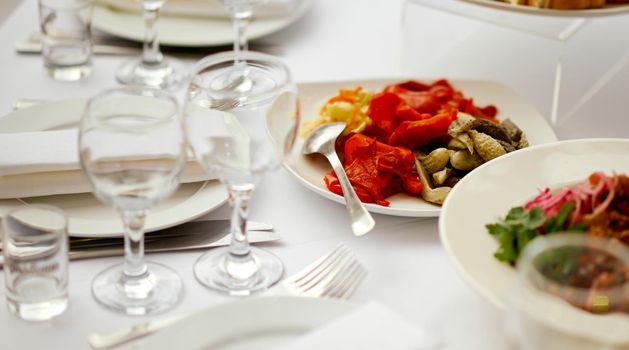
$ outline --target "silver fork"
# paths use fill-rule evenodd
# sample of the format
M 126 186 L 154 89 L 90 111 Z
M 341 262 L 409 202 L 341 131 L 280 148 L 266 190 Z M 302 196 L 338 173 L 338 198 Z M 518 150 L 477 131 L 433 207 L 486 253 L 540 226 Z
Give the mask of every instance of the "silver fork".
M 340 243 L 336 248 L 318 259 L 295 274 L 285 279 L 282 283 L 271 289 L 263 295 L 288 295 L 308 297 L 318 297 L 347 299 L 351 297 L 367 274 L 367 270 L 357 259 L 350 249 Z M 155 320 L 130 327 L 110 332 L 92 333 L 88 335 L 88 341 L 93 349 L 109 349 L 154 333 L 173 324 L 187 316 L 184 314 Z
M 360 263 L 349 248 L 340 243 L 335 249 L 315 261 L 292 276 L 287 278 L 277 287 L 269 291 L 269 294 L 288 294 L 297 296 L 314 297 L 326 297 L 344 299 L 350 298 L 359 284 L 366 276 L 367 271 Z

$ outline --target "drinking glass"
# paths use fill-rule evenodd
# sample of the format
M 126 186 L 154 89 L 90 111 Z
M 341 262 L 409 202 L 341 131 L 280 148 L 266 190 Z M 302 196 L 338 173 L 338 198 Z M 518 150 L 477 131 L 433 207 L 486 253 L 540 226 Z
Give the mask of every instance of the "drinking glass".
M 144 223 L 148 209 L 173 192 L 178 187 L 178 178 L 184 164 L 186 145 L 177 101 L 166 92 L 144 87 L 124 87 L 106 91 L 90 99 L 80 125 L 79 149 L 81 165 L 92 185 L 97 198 L 118 210 L 124 226 L 124 238 L 125 254 L 124 263 L 112 266 L 97 275 L 92 284 L 92 293 L 101 304 L 127 314 L 141 315 L 163 311 L 174 305 L 179 299 L 182 289 L 181 279 L 174 271 L 163 265 L 144 261 Z
M 170 90 L 176 89 L 182 83 L 186 76 L 186 72 L 185 68 L 181 62 L 170 57 L 164 57 L 160 51 L 156 27 L 156 23 L 160 9 L 166 0 L 140 0 L 143 12 L 143 16 L 145 23 L 145 36 L 143 46 L 142 56 L 138 59 L 131 60 L 124 63 L 119 68 L 116 73 L 116 77 L 119 82 L 126 85 L 138 85 Z
M 610 349 L 625 349 L 629 344 L 629 274 L 629 249 L 622 242 L 575 233 L 559 233 L 538 237 L 527 245 L 517 263 L 518 278 L 509 304 L 508 321 L 509 330 L 514 340 L 522 350 L 545 349 L 566 349 L 577 350 Z
M 20 207 L 11 211 L 4 216 L 3 221 L 4 236 L 3 241 L 4 272 L 5 278 L 7 304 L 10 310 L 20 318 L 31 321 L 47 320 L 64 312 L 68 304 L 68 242 L 66 228 L 66 217 L 61 209 L 46 205 L 33 205 Z
M 93 9 L 93 0 L 39 0 L 38 4 L 40 24 L 40 29 L 42 36 L 42 54 L 45 69 L 54 79 L 64 81 L 76 81 L 88 76 L 92 70 L 91 22 Z
M 275 57 L 248 51 L 244 56 L 255 71 L 263 71 L 267 78 L 262 88 L 238 92 L 223 87 L 221 77 L 232 69 L 234 52 L 227 52 L 206 57 L 197 66 L 188 90 L 185 111 L 185 122 L 189 143 L 197 159 L 207 172 L 219 178 L 226 186 L 230 196 L 230 203 L 233 207 L 231 222 L 232 241 L 229 247 L 222 249 L 213 249 L 200 257 L 194 265 L 195 277 L 204 285 L 215 290 L 232 295 L 247 295 L 264 290 L 279 280 L 283 273 L 283 265 L 277 257 L 268 252 L 250 246 L 247 237 L 247 220 L 250 200 L 257 184 L 263 174 L 279 167 L 288 155 L 294 144 L 299 118 L 298 90 L 292 82 L 288 68 Z

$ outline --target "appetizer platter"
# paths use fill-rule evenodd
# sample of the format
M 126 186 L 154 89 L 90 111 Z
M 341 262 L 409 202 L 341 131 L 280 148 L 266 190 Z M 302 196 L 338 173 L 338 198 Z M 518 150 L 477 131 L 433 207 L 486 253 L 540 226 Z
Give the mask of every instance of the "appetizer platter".
M 439 215 L 440 207 L 450 190 L 464 176 L 479 165 L 520 148 L 556 141 L 556 137 L 544 118 L 509 88 L 493 82 L 436 80 L 428 82 L 410 79 L 362 81 L 301 84 L 303 122 L 297 144 L 287 163 L 287 168 L 302 184 L 319 194 L 340 203 L 344 202 L 338 180 L 323 157 L 301 155 L 301 148 L 306 137 L 319 125 L 331 122 L 346 122 L 346 131 L 337 141 L 337 149 L 354 189 L 369 211 L 390 215 L 428 217 Z
M 463 179 L 446 200 L 439 223 L 439 231 L 446 251 L 464 277 L 486 298 L 500 307 L 504 307 L 515 285 L 516 272 L 512 265 L 526 245 L 537 236 L 562 231 L 612 238 L 625 245 L 629 244 L 626 218 L 627 184 L 629 169 L 629 139 L 586 139 L 565 141 L 533 147 L 507 155 L 480 167 Z

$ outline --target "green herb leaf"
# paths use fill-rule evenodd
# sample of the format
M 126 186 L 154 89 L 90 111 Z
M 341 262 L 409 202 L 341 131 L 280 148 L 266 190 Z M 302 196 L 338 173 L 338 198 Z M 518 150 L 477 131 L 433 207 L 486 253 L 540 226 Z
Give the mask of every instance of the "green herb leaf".
M 544 226 L 544 232 L 547 234 L 553 233 L 559 231 L 563 231 L 566 227 L 566 223 L 567 219 L 574 209 L 575 207 L 574 203 L 568 202 L 560 206 L 557 213 L 555 217 L 549 219 L 548 221 Z
M 528 214 L 528 222 L 526 223 L 526 227 L 531 230 L 534 230 L 540 227 L 545 223 L 546 219 L 545 215 L 543 211 L 540 207 L 535 207 L 531 209 L 531 210 Z
M 499 244 L 499 248 L 494 255 L 498 260 L 514 264 L 525 246 L 530 241 L 540 234 L 536 230 L 542 226 L 546 220 L 544 213 L 539 206 L 528 211 L 521 207 L 512 208 L 504 219 L 494 223 L 486 225 L 488 232 L 495 237 Z

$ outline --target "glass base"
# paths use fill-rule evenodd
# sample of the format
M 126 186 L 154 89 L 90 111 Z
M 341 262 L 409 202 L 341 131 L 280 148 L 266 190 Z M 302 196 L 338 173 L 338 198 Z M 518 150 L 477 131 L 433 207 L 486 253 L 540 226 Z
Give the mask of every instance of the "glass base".
M 86 65 L 70 66 L 45 66 L 46 70 L 51 77 L 56 80 L 61 81 L 77 81 L 82 79 L 90 75 L 92 71 L 92 67 L 91 64 L 84 64 Z
M 92 282 L 92 293 L 98 302 L 111 309 L 130 315 L 142 315 L 153 314 L 165 311 L 173 307 L 180 299 L 183 289 L 182 281 L 176 272 L 165 266 L 157 263 L 147 262 L 148 272 L 136 279 L 130 279 L 123 275 L 123 264 L 117 264 L 99 273 Z
M 187 71 L 182 62 L 172 58 L 164 58 L 160 64 L 156 65 L 148 65 L 142 62 L 140 58 L 123 63 L 116 72 L 116 78 L 121 84 L 128 85 L 136 85 L 147 86 L 167 90 L 174 90 L 185 82 L 187 75 Z
M 194 274 L 198 281 L 205 286 L 216 291 L 234 296 L 246 296 L 264 291 L 278 282 L 283 275 L 283 264 L 278 257 L 266 251 L 253 247 L 249 255 L 241 257 L 231 255 L 228 248 L 213 249 L 202 255 L 194 264 Z
M 66 294 L 62 296 L 41 302 L 21 302 L 12 298 L 7 297 L 7 303 L 8 307 L 15 315 L 24 320 L 29 321 L 42 321 L 51 319 L 63 313 L 67 309 L 68 303 L 68 298 Z

